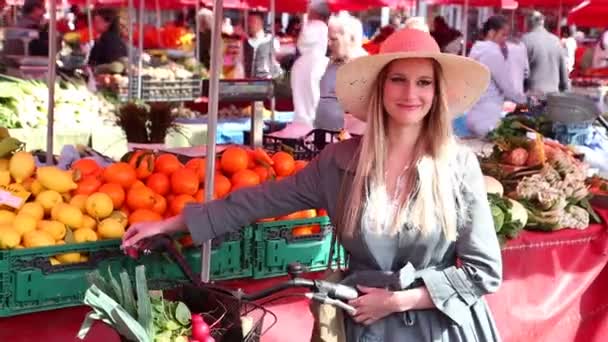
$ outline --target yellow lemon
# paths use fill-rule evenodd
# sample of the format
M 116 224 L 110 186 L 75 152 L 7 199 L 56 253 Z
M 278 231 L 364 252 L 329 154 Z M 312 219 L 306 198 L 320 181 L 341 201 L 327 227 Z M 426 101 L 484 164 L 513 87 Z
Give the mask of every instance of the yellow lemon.
M 1 159 L 0 160 L 0 171 L 8 171 L 9 169 L 9 160 L 4 158 L 3 158 Z
M 36 230 L 38 220 L 35 218 L 27 214 L 21 214 L 21 213 L 16 216 L 14 221 L 13 222 L 13 228 L 21 234 L 24 234 L 30 231 Z
M 16 249 L 22 249 L 26 248 L 22 245 L 19 245 L 14 248 Z
M 55 245 L 55 240 L 52 235 L 48 232 L 40 230 L 35 230 L 24 234 L 23 239 L 23 245 L 27 248 L 34 248 L 39 247 L 50 246 Z
M 90 229 L 94 231 L 95 230 L 97 225 L 97 221 L 91 217 L 87 215 L 83 215 L 82 223 L 81 228 L 83 228 Z
M 73 234 L 75 242 L 77 243 L 94 242 L 98 240 L 98 237 L 94 230 L 86 228 L 82 228 L 75 230 Z
M 82 263 L 88 262 L 89 258 L 87 255 L 81 255 L 80 260 L 81 264 Z
M 19 215 L 23 214 L 28 215 L 34 218 L 38 221 L 43 219 L 44 217 L 44 209 L 40 203 L 34 202 L 27 202 L 29 203 L 25 203 L 18 213 Z
M 65 264 L 77 263 L 80 262 L 81 257 L 80 253 L 74 252 L 69 252 L 71 253 L 67 253 L 56 255 L 55 257 L 60 263 Z
M 52 220 L 58 220 L 58 216 L 60 211 L 66 204 L 62 202 L 63 203 L 58 203 L 56 206 L 51 209 L 51 214 L 50 216 Z
M 63 223 L 56 221 L 48 220 L 38 221 L 38 229 L 48 233 L 52 236 L 55 241 L 61 240 L 65 237 L 66 233 L 66 227 Z
M 35 160 L 32 154 L 27 152 L 16 152 L 11 158 L 9 162 L 9 170 L 12 177 L 18 183 L 20 183 L 34 174 L 36 168 L 35 164 Z
M 83 219 L 83 215 L 79 208 L 68 204 L 62 204 L 60 208 L 57 213 L 57 221 L 62 223 L 71 228 L 76 229 L 82 226 Z
M 10 183 L 8 187 L 11 191 L 20 192 L 28 192 L 26 188 L 21 184 L 15 183 Z
M 10 172 L 7 170 L 1 170 L 0 173 L 0 186 L 7 186 L 11 183 L 11 179 Z
M 11 249 L 16 248 L 20 244 L 21 240 L 21 234 L 16 230 L 9 227 L 4 226 L 3 228 L 0 228 L 0 249 Z
M 61 263 L 54 257 L 50 257 L 49 260 L 50 264 L 53 266 L 60 265 Z
M 122 238 L 125 232 L 125 228 L 123 227 L 121 223 L 114 219 L 109 218 L 102 221 L 99 225 L 97 230 L 100 238 L 105 239 L 117 239 Z
M 40 203 L 44 209 L 47 214 L 51 212 L 51 210 L 59 204 L 64 202 L 62 196 L 58 192 L 50 190 L 45 190 L 40 193 L 36 198 L 36 202 Z
M 69 204 L 74 206 L 80 209 L 80 211 L 84 213 L 86 210 L 86 204 L 87 196 L 85 195 L 80 194 L 73 197 L 72 198 L 69 202 Z
M 71 172 L 62 170 L 57 167 L 53 166 L 45 166 L 38 168 L 36 174 L 37 178 L 44 187 L 48 189 L 56 191 L 60 193 L 66 193 L 72 190 L 74 190 L 79 186 L 73 181 L 73 177 Z
M 38 196 L 39 194 L 47 189 L 43 187 L 41 183 L 36 179 L 31 183 L 30 187 L 30 191 L 33 195 L 34 196 Z
M 17 215 L 13 212 L 8 210 L 0 210 L 0 225 L 3 224 L 12 224 L 16 216 Z
M 89 215 L 94 218 L 99 219 L 103 219 L 111 215 L 113 211 L 113 204 L 112 200 L 110 196 L 104 193 L 95 193 L 87 198 L 86 205 L 86 210 Z
M 128 217 L 124 212 L 120 211 L 117 210 L 112 213 L 109 218 L 111 218 L 119 222 L 125 228 L 127 227 L 128 223 Z

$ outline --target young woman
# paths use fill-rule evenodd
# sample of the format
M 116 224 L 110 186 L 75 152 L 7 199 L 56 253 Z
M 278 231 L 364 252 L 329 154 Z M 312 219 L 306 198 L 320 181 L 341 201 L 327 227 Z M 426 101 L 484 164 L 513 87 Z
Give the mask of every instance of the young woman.
M 90 52 L 89 60 L 88 64 L 93 67 L 108 64 L 119 61 L 128 55 L 126 44 L 121 39 L 119 23 L 119 18 L 113 9 L 102 8 L 95 11 L 93 15 L 93 24 L 96 31 L 101 34 L 95 42 L 93 47 Z
M 485 67 L 470 59 L 441 53 L 437 44 L 427 32 L 404 28 L 385 40 L 378 55 L 358 58 L 340 67 L 337 76 L 337 95 L 346 111 L 367 122 L 366 131 L 361 140 L 353 139 L 329 146 L 301 172 L 289 178 L 234 192 L 225 199 L 188 206 L 182 215 L 162 222 L 133 225 L 125 235 L 123 245 L 129 247 L 146 237 L 161 233 L 172 233 L 189 229 L 196 241 L 201 242 L 248 224 L 257 218 L 273 216 L 308 208 L 327 208 L 341 242 L 351 257 L 344 283 L 358 285 L 362 295 L 351 303 L 358 312 L 344 321 L 348 341 L 498 341 L 499 337 L 488 307 L 482 297 L 498 288 L 501 282 L 501 257 L 479 165 L 475 156 L 455 141 L 450 124 L 453 114 L 461 112 L 475 102 L 488 85 L 490 75 Z

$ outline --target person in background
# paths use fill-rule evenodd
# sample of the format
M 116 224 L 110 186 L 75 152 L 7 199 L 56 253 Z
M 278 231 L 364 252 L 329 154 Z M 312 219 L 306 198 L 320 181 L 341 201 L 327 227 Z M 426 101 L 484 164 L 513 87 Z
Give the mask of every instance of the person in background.
M 210 9 L 204 8 L 199 11 L 198 15 L 199 17 L 199 42 L 198 40 L 200 54 L 199 56 L 200 62 L 208 71 L 210 67 L 210 55 L 212 35 L 213 19 L 213 13 Z
M 22 15 L 15 24 L 15 27 L 25 29 L 29 29 L 38 31 L 39 37 L 36 39 L 30 41 L 28 48 L 30 56 L 48 56 L 49 50 L 49 45 L 48 26 L 44 19 L 45 9 L 44 0 L 26 0 L 22 8 Z M 25 51 L 23 43 L 19 40 L 7 40 L 5 44 L 3 53 L 6 55 L 24 55 Z
M 566 25 L 561 27 L 561 43 L 565 53 L 566 62 L 566 66 L 569 74 L 574 70 L 575 60 L 575 56 L 577 48 L 577 42 L 574 36 L 576 29 L 575 27 Z
M 595 46 L 593 51 L 592 68 L 604 68 L 608 67 L 608 30 L 605 30 L 600 36 Z
M 302 19 L 298 16 L 290 16 L 286 30 L 286 35 L 293 38 L 297 38 L 298 37 L 302 27 Z
M 344 128 L 345 122 L 344 111 L 339 103 L 335 92 L 336 80 L 336 76 L 338 68 L 352 59 L 363 56 L 368 54 L 361 47 L 361 42 L 363 38 L 363 27 L 361 22 L 356 18 L 347 13 L 342 13 L 336 16 L 332 16 L 329 21 L 329 43 L 330 61 L 320 82 L 320 98 L 313 127 L 333 131 L 338 131 Z
M 529 76 L 530 70 L 526 46 L 522 42 L 520 37 L 513 36 L 511 39 L 506 42 L 507 54 L 506 58 L 515 89 L 517 93 L 525 93 L 524 86 L 525 81 Z
M 408 28 L 421 30 L 428 33 L 430 31 L 428 25 L 427 25 L 424 17 L 411 17 L 406 20 L 404 24 L 404 28 Z
M 433 22 L 433 30 L 431 34 L 435 39 L 440 47 L 441 51 L 445 52 L 458 54 L 458 50 L 460 49 L 462 45 L 460 41 L 462 37 L 462 33 L 450 27 L 447 23 L 444 17 L 440 16 L 436 16 Z
M 94 67 L 120 61 L 123 58 L 128 56 L 127 46 L 121 38 L 119 23 L 119 18 L 113 9 L 103 8 L 99 8 L 93 14 L 93 26 L 96 32 L 100 33 L 99 37 L 94 43 L 94 45 L 90 52 L 88 64 Z
M 534 11 L 528 19 L 530 31 L 523 36 L 523 41 L 527 48 L 530 67 L 530 75 L 526 83 L 526 90 L 532 94 L 538 96 L 543 97 L 547 94 L 567 90 L 569 87 L 568 73 L 566 63 L 566 59 L 559 38 L 546 30 L 544 17 L 540 12 Z
M 274 28 L 275 30 L 275 36 L 278 37 L 282 38 L 283 37 L 286 35 L 283 29 L 283 25 L 282 20 L 280 17 L 276 17 L 278 18 L 275 18 Z
M 281 75 L 281 71 L 280 66 L 274 57 L 273 48 L 276 53 L 279 49 L 279 44 L 278 40 L 273 40 L 271 35 L 264 32 L 264 14 L 260 12 L 250 12 L 247 21 L 249 38 L 243 44 L 244 49 L 243 53 L 245 78 L 275 78 Z
M 503 53 L 502 48 L 506 43 L 509 32 L 509 27 L 507 19 L 502 16 L 492 16 L 484 23 L 482 31 L 484 40 L 475 42 L 471 50 L 469 57 L 479 62 L 484 65 L 490 70 L 491 80 L 487 89 L 476 104 L 471 109 L 466 115 L 466 120 L 467 126 L 470 132 L 477 137 L 484 137 L 492 130 L 497 127 L 502 117 L 502 110 L 506 98 L 516 103 L 525 103 L 526 97 L 522 91 L 518 91 L 513 81 L 507 61 Z

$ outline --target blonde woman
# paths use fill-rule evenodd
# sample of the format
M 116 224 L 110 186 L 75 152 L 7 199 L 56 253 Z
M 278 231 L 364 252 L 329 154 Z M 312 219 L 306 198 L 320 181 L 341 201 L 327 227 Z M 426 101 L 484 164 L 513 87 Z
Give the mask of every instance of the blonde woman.
M 170 233 L 189 229 L 196 241 L 201 242 L 248 224 L 257 218 L 275 216 L 301 209 L 325 207 L 337 228 L 339 239 L 350 255 L 349 268 L 343 283 L 359 286 L 361 296 L 350 303 L 356 308 L 356 314 L 345 319 L 346 341 L 498 341 L 499 335 L 483 296 L 498 289 L 502 273 L 500 252 L 484 187 L 483 177 L 475 156 L 455 141 L 450 124 L 453 113 L 459 113 L 473 104 L 488 85 L 490 76 L 486 68 L 471 59 L 441 53 L 437 44 L 429 34 L 420 30 L 405 29 L 396 32 L 384 42 L 378 55 L 358 58 L 340 67 L 337 76 L 337 95 L 345 109 L 367 123 L 364 137 L 329 146 L 300 173 L 284 180 L 238 191 L 221 200 L 187 206 L 183 215 L 163 222 L 133 225 L 127 233 L 122 244 L 128 247 L 145 237 L 161 233 Z

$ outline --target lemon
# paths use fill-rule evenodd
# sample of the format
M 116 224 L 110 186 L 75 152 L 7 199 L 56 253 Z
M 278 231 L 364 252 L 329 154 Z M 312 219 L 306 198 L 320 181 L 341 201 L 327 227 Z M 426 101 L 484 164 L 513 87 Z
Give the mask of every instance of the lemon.
M 40 193 L 36 198 L 36 202 L 40 203 L 48 215 L 54 207 L 63 202 L 62 196 L 58 192 L 50 190 L 45 190 Z
M 0 225 L 3 224 L 12 224 L 16 216 L 16 215 L 14 212 L 6 210 L 0 210 Z
M 4 158 L 3 158 L 1 159 L 0 160 L 0 171 L 8 171 L 9 169 L 9 160 Z
M 20 244 L 21 240 L 21 234 L 16 230 L 7 226 L 3 226 L 0 230 L 0 249 L 11 249 L 15 248 Z
M 114 211 L 109 217 L 119 222 L 125 228 L 127 227 L 128 223 L 128 217 L 124 212 L 120 211 Z
M 61 263 L 54 257 L 50 257 L 49 260 L 50 264 L 53 266 L 60 265 Z
M 64 204 L 59 207 L 60 208 L 57 213 L 57 221 L 62 223 L 71 228 L 77 229 L 82 226 L 83 219 L 83 215 L 79 208 L 68 204 Z
M 80 228 L 84 228 L 89 229 L 94 231 L 95 230 L 97 225 L 97 221 L 91 217 L 87 215 L 83 215 L 82 224 Z
M 89 257 L 86 255 L 81 255 L 80 260 L 81 263 L 84 263 L 89 261 Z
M 13 228 L 21 234 L 24 234 L 30 231 L 36 230 L 38 220 L 35 218 L 27 214 L 21 214 L 21 213 L 16 216 L 14 221 L 13 222 Z
M 27 248 L 31 248 L 49 246 L 55 245 L 55 240 L 52 235 L 48 232 L 40 230 L 35 230 L 24 234 L 23 239 L 23 245 Z
M 26 248 L 22 245 L 19 245 L 14 248 L 16 249 L 22 249 Z
M 66 234 L 66 227 L 63 223 L 56 221 L 48 220 L 38 221 L 38 229 L 41 231 L 47 232 L 55 241 L 60 240 L 64 238 Z
M 114 219 L 109 218 L 102 221 L 99 225 L 97 230 L 100 238 L 105 239 L 117 239 L 122 238 L 125 232 L 125 228 L 123 227 L 121 223 Z
M 82 228 L 75 230 L 73 234 L 75 242 L 77 243 L 94 242 L 98 240 L 98 237 L 94 230 L 86 228 Z
M 11 191 L 18 192 L 28 192 L 26 188 L 21 184 L 17 183 L 10 183 L 8 187 Z
M 72 197 L 72 195 L 68 192 L 66 193 L 62 193 L 62 197 L 64 201 L 64 202 L 69 203 L 71 201 Z
M 76 263 L 80 262 L 81 257 L 80 253 L 74 252 L 69 252 L 71 253 L 67 253 L 56 255 L 55 258 L 62 264 L 67 264 Z
M 80 211 L 84 213 L 86 210 L 86 203 L 87 197 L 88 196 L 79 194 L 73 197 L 72 198 L 69 202 L 69 204 L 76 207 L 80 209 Z
M 60 193 L 65 193 L 76 189 L 78 186 L 73 180 L 71 172 L 62 170 L 57 167 L 53 166 L 45 166 L 38 168 L 36 174 L 37 178 L 44 187 L 50 190 L 56 191 Z
M 51 214 L 50 216 L 52 220 L 58 220 L 58 216 L 59 212 L 66 204 L 62 202 L 63 203 L 59 203 L 51 209 Z
M 86 210 L 89 215 L 94 218 L 99 219 L 103 219 L 111 215 L 113 211 L 113 204 L 112 200 L 108 194 L 102 193 L 95 193 L 87 198 L 86 205 Z
M 11 179 L 10 172 L 7 170 L 1 170 L 0 173 L 0 186 L 7 186 L 11 183 Z
M 25 204 L 24 204 L 22 208 L 20 209 L 18 213 L 19 215 L 23 214 L 28 215 L 34 218 L 38 221 L 42 220 L 44 217 L 44 209 L 40 203 L 34 202 L 29 202 Z
M 36 179 L 31 183 L 30 187 L 30 191 L 34 196 L 38 196 L 39 194 L 45 190 L 49 190 L 45 188 L 44 188 L 40 182 Z
M 35 164 L 35 160 L 32 154 L 27 152 L 16 152 L 11 158 L 9 162 L 9 170 L 12 177 L 18 183 L 20 183 L 34 174 L 36 168 Z

